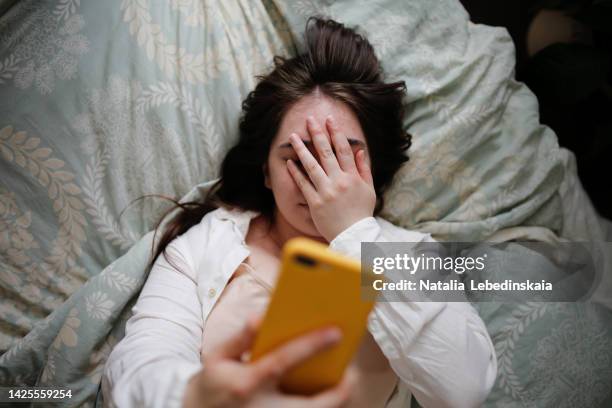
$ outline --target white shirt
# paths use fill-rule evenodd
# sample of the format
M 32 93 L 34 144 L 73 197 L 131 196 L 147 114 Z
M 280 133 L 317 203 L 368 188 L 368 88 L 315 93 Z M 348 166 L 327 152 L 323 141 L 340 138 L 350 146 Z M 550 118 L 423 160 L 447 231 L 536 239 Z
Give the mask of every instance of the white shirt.
M 105 401 L 122 408 L 137 406 L 170 408 L 181 406 L 187 381 L 203 367 L 200 356 L 204 323 L 231 276 L 250 253 L 245 241 L 250 222 L 259 213 L 219 208 L 205 215 L 201 221 L 167 245 L 168 262 L 163 255 L 157 259 L 133 309 L 133 315 L 127 322 L 125 336 L 114 348 L 106 364 L 102 383 Z M 468 302 L 407 302 L 378 302 L 369 317 L 368 329 L 400 380 L 398 390 L 386 407 L 409 407 L 411 392 L 423 407 L 472 407 L 482 405 L 494 383 L 497 370 L 495 351 L 484 323 Z M 368 217 L 357 222 L 338 235 L 330 244 L 330 248 L 360 260 L 361 242 L 410 242 L 433 241 L 430 235 L 397 227 L 381 218 Z

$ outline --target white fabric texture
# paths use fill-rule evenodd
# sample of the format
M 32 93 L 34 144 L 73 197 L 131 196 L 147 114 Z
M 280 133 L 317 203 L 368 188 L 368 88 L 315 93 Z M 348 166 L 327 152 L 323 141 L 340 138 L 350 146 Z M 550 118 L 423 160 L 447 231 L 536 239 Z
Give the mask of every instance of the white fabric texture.
M 169 262 L 162 255 L 156 260 L 126 327 L 126 335 L 113 350 L 106 364 L 103 378 L 105 399 L 120 407 L 144 406 L 157 407 L 179 407 L 188 379 L 202 367 L 200 357 L 203 324 L 233 273 L 250 253 L 245 241 L 250 221 L 259 213 L 220 208 L 204 216 L 201 222 L 170 243 L 167 249 Z M 423 407 L 474 407 L 483 403 L 495 380 L 497 368 L 494 348 L 483 322 L 469 303 L 417 302 L 378 302 L 370 316 L 368 329 L 401 381 L 397 391 L 386 407 L 409 406 L 411 392 Z M 428 234 L 405 230 L 379 218 L 369 217 L 357 222 L 338 235 L 330 244 L 330 248 L 352 257 L 360 258 L 361 242 L 384 242 L 390 239 L 411 242 L 434 241 Z

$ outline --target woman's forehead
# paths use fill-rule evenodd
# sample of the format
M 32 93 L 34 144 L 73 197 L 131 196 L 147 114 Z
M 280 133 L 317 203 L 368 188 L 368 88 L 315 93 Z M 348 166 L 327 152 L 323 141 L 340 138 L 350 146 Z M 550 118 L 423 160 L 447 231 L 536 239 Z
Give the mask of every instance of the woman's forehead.
M 310 134 L 308 133 L 306 120 L 309 115 L 313 116 L 319 125 L 324 127 L 327 116 L 331 114 L 342 131 L 349 138 L 354 140 L 358 143 L 360 141 L 365 143 L 365 138 L 357 117 L 348 105 L 324 95 L 323 94 L 306 96 L 293 105 L 286 113 L 281 123 L 276 139 L 276 145 L 286 144 L 289 140 L 290 133 L 296 133 L 304 140 L 310 140 Z

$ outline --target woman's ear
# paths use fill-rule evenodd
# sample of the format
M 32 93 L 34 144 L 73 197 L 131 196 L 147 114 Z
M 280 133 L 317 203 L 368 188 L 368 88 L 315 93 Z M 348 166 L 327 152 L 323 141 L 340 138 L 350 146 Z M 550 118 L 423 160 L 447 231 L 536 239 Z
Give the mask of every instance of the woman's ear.
M 269 169 L 267 163 L 264 163 L 262 167 L 262 169 L 264 176 L 264 185 L 269 189 L 271 189 L 271 185 L 269 177 Z

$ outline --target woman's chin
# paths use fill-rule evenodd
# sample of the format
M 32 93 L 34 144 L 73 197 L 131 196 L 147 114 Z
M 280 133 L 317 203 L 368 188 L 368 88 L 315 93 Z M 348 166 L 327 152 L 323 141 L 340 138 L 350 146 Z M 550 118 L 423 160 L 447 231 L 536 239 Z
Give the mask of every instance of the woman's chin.
M 309 212 L 298 220 L 297 219 L 295 224 L 296 228 L 302 236 L 313 239 L 323 238 L 322 237 L 315 225 Z
M 310 216 L 309 216 L 307 221 L 307 225 L 306 227 L 302 229 L 302 234 L 303 233 L 305 237 L 321 242 L 323 242 L 327 243 L 327 242 L 320 233 L 316 227 Z

